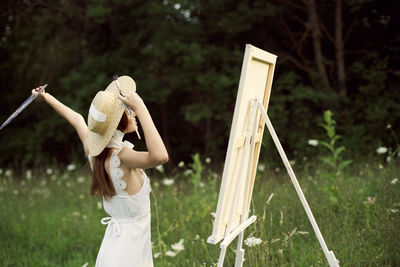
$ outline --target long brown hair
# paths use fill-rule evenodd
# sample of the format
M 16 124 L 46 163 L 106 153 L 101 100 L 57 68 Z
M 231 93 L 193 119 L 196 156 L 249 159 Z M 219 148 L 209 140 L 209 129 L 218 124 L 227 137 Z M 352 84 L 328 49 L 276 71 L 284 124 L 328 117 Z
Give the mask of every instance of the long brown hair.
M 100 197 L 104 197 L 107 199 L 115 195 L 116 193 L 115 189 L 112 182 L 110 178 L 107 174 L 105 168 L 105 161 L 111 149 L 112 148 L 106 148 L 97 156 L 92 158 L 92 168 L 93 172 L 91 189 L 90 190 L 90 194 Z M 125 111 L 124 112 L 117 128 L 119 130 L 123 132 L 128 126 L 128 117 Z

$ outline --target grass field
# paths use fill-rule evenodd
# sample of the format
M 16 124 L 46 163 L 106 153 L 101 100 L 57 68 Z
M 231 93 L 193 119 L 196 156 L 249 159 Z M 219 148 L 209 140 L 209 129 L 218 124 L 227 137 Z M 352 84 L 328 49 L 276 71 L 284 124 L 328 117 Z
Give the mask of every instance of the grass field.
M 100 223 L 101 218 L 107 216 L 103 210 L 100 200 L 89 195 L 90 177 L 88 166 L 71 166 L 63 169 L 54 166 L 48 169 L 25 170 L 17 174 L 11 170 L 0 170 L 0 266 L 93 266 L 105 229 Z M 318 161 L 300 161 L 293 167 L 329 249 L 334 251 L 342 266 L 400 266 L 399 234 L 400 230 L 400 198 L 399 165 L 398 161 L 383 166 L 371 160 L 366 163 L 354 163 L 333 183 L 322 177 L 324 170 Z M 166 179 L 164 173 L 154 170 L 148 172 L 152 185 L 152 235 L 155 266 L 212 266 L 218 261 L 219 247 L 205 242 L 213 229 L 211 212 L 215 212 L 221 179 L 220 175 L 213 173 L 206 163 L 197 162 L 202 166 L 181 167 Z M 257 215 L 257 221 L 245 231 L 245 238 L 254 237 L 262 243 L 250 247 L 244 244 L 245 252 L 245 266 L 328 266 L 325 257 L 285 169 L 267 168 L 260 169 L 257 175 L 250 215 Z M 236 246 L 235 240 L 229 248 L 224 266 L 233 266 Z

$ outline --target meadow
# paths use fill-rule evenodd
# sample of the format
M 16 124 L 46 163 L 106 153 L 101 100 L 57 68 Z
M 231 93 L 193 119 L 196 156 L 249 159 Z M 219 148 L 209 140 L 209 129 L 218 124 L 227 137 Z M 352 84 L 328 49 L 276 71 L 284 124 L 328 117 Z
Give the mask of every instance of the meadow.
M 73 164 L 66 166 L 54 166 L 16 171 L 9 169 L 0 169 L 0 266 L 93 266 L 106 227 L 100 224 L 100 219 L 108 215 L 103 211 L 100 199 L 89 195 L 90 173 L 88 165 L 80 166 Z M 378 157 L 350 164 L 333 182 L 324 175 L 325 166 L 318 160 L 310 160 L 305 157 L 296 161 L 293 167 L 329 249 L 334 251 L 342 266 L 400 266 L 399 229 L 400 207 L 398 159 L 389 162 L 380 162 Z M 210 159 L 193 155 L 193 162 L 183 163 L 167 176 L 162 168 L 147 171 L 152 183 L 151 197 L 153 254 L 155 266 L 214 266 L 219 257 L 219 246 L 205 242 L 211 233 L 213 220 L 212 213 L 215 212 L 222 174 L 212 171 Z M 325 257 L 283 165 L 279 167 L 260 162 L 255 183 L 250 213 L 257 216 L 257 221 L 245 231 L 245 266 L 328 266 Z M 236 246 L 235 240 L 228 249 L 224 266 L 233 266 Z

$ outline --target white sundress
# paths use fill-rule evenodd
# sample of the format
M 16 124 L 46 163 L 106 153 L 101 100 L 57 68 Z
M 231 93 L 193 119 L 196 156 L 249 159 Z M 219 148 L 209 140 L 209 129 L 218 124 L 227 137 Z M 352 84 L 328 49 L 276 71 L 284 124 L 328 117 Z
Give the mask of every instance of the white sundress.
M 107 226 L 105 233 L 96 261 L 96 267 L 133 267 L 131 266 L 144 267 L 153 266 L 151 236 L 151 228 L 150 199 L 149 194 L 151 190 L 150 185 L 150 180 L 144 172 L 144 182 L 139 192 L 134 195 L 130 195 L 125 191 L 126 185 L 122 178 L 124 173 L 120 166 L 121 162 L 118 155 L 123 147 L 133 148 L 132 144 L 126 141 L 122 143 L 123 133 L 118 131 L 113 137 L 114 140 L 110 141 L 108 147 L 117 147 L 110 158 L 110 175 L 117 194 L 108 200 L 103 197 L 103 203 L 104 209 L 110 216 L 102 219 L 101 223 Z M 118 137 L 117 143 L 114 137 Z M 90 155 L 88 160 L 91 161 Z

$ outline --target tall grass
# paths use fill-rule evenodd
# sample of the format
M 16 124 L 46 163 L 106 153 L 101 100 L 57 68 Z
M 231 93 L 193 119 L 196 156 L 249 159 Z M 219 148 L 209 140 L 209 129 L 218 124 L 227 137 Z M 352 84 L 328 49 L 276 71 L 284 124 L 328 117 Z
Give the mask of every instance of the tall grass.
M 99 220 L 107 215 L 102 209 L 100 200 L 89 195 L 90 174 L 86 167 L 65 169 L 54 167 L 50 170 L 25 170 L 18 174 L 3 170 L 0 175 L 0 266 L 82 266 L 86 263 L 93 267 L 105 229 Z M 329 249 L 333 250 L 343 266 L 400 266 L 399 231 L 400 183 L 393 179 L 399 176 L 399 162 L 393 161 L 386 166 L 381 167 L 373 161 L 352 163 L 336 181 L 336 189 L 339 194 L 338 203 L 332 203 L 324 190 L 326 179 L 321 174 L 324 170 L 319 161 L 298 160 L 294 169 Z M 211 233 L 213 218 L 210 213 L 215 212 L 221 178 L 204 164 L 200 166 L 193 163 L 189 169 L 182 168 L 166 183 L 164 174 L 156 171 L 149 172 L 152 185 L 151 197 L 153 254 L 155 266 L 212 266 L 218 261 L 219 247 L 205 243 Z M 245 237 L 259 237 L 263 243 L 251 247 L 245 246 L 245 266 L 327 266 L 326 260 L 289 178 L 285 171 L 267 168 L 257 174 L 252 201 L 250 215 L 257 215 L 257 221 L 245 231 Z M 224 266 L 233 266 L 236 246 L 234 241 L 229 247 Z M 184 249 L 180 251 L 171 247 L 182 239 Z

